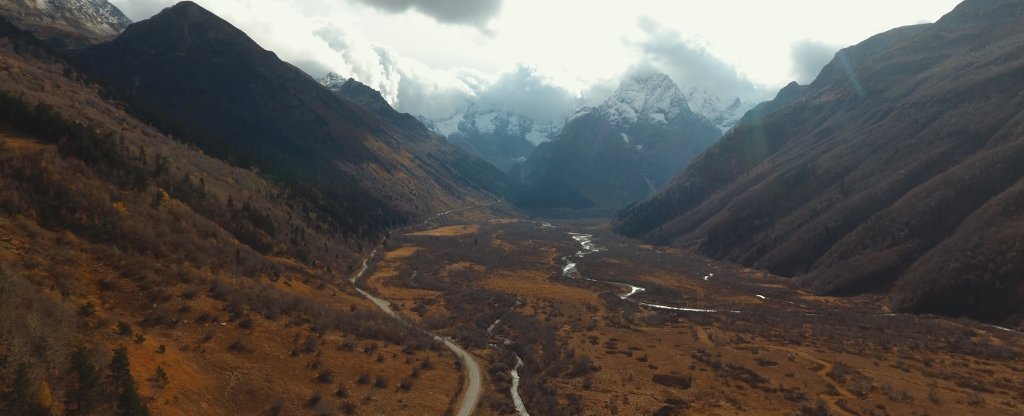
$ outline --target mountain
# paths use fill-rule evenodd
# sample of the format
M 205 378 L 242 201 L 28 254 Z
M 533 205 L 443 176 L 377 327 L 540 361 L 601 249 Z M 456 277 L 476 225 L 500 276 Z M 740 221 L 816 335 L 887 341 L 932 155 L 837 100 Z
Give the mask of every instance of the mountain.
M 478 155 L 506 172 L 513 166 L 526 160 L 538 144 L 551 140 L 561 130 L 563 123 L 538 120 L 519 114 L 500 105 L 481 103 L 472 103 L 464 110 L 444 119 L 436 120 L 423 120 L 427 127 L 447 138 L 450 142 L 471 153 Z
M 131 25 L 117 39 L 82 50 L 75 58 L 102 79 L 118 86 L 134 111 L 145 115 L 147 120 L 192 141 L 207 152 L 241 166 L 252 166 L 318 202 L 344 232 L 368 237 L 393 225 L 413 223 L 436 213 L 490 202 L 509 191 L 509 182 L 503 173 L 484 161 L 463 152 L 427 130 L 411 116 L 401 114 L 371 97 L 377 93 L 364 86 L 349 85 L 356 98 L 343 99 L 303 72 L 260 47 L 245 34 L 193 2 L 182 2 L 147 20 Z
M 693 87 L 689 89 L 685 92 L 686 99 L 692 111 L 697 114 L 707 119 L 717 126 L 723 133 L 735 126 L 745 113 L 752 109 L 753 105 L 743 101 L 739 98 L 735 98 L 731 100 L 724 100 L 714 93 L 706 89 Z
M 320 83 L 343 98 L 347 99 L 369 110 L 382 117 L 389 117 L 397 113 L 381 95 L 379 92 L 353 79 L 344 79 L 335 74 L 331 73 L 319 81 Z
M 353 79 L 344 79 L 336 74 L 331 73 L 318 81 L 339 97 L 362 107 L 382 118 L 402 128 L 411 136 L 428 136 L 433 133 L 417 118 L 407 113 L 400 113 L 389 104 L 378 91 Z
M 0 0 L 0 15 L 22 28 L 31 31 L 37 36 L 63 48 L 76 47 L 92 44 L 111 39 L 123 31 L 131 22 L 120 10 L 105 0 Z
M 331 216 L 310 199 L 264 171 L 231 165 L 133 116 L 134 108 L 110 97 L 116 94 L 38 39 L 0 18 L 0 208 L 0 368 L 0 387 L 1 415 L 189 415 L 330 413 L 345 407 L 345 399 L 334 393 L 338 382 L 353 380 L 343 391 L 354 397 L 375 396 L 374 402 L 359 402 L 360 413 L 393 414 L 397 400 L 413 401 L 417 413 L 443 414 L 461 390 L 458 374 L 447 351 L 439 350 L 428 337 L 386 315 L 356 293 L 349 281 L 376 242 L 337 232 Z M 375 386 L 353 382 L 369 367 L 386 374 L 417 374 L 416 385 L 406 384 L 399 396 Z M 409 359 L 382 360 L 355 347 L 365 344 L 387 357 L 408 354 Z M 437 363 L 430 369 L 421 368 L 421 361 Z M 312 394 L 318 399 L 314 410 L 308 402 Z
M 553 141 L 541 144 L 523 164 L 514 168 L 510 173 L 527 187 L 520 199 L 524 205 L 545 208 L 617 208 L 649 196 L 681 168 L 720 137 L 721 131 L 713 122 L 691 111 L 686 96 L 666 74 L 655 73 L 635 76 L 623 81 L 614 94 L 599 106 L 580 110 Z
M 991 321 L 1019 321 L 1024 318 L 1024 258 L 1020 255 L 1024 238 L 1024 93 L 1024 2 L 1003 0 L 966 0 L 936 23 L 897 28 L 840 51 L 809 86 L 789 85 L 772 101 L 756 107 L 716 145 L 700 156 L 654 197 L 620 212 L 615 227 L 618 231 L 654 242 L 693 248 L 706 255 L 797 277 L 803 286 L 819 293 L 841 295 L 881 291 L 895 310 L 968 316 Z

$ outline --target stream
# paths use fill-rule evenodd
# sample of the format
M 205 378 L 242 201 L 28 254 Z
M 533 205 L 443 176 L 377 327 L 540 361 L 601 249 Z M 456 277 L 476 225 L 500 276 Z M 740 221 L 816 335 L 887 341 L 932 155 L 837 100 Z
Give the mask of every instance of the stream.
M 630 301 L 642 306 L 653 309 L 699 313 L 742 313 L 742 311 L 679 307 L 634 300 L 634 296 L 647 290 L 646 288 L 623 282 L 587 278 L 579 271 L 577 262 L 590 254 L 601 252 L 600 248 L 595 244 L 593 235 L 580 233 L 570 232 L 571 238 L 581 245 L 581 249 L 573 255 L 562 256 L 562 260 L 566 262 L 562 270 L 563 277 L 586 280 L 588 281 L 613 285 L 628 288 L 628 293 L 619 295 L 620 299 Z M 711 273 L 704 277 L 705 282 L 715 275 Z
M 467 351 L 447 338 L 436 335 L 428 331 L 416 328 L 393 309 L 388 301 L 380 298 L 358 287 L 358 280 L 365 274 L 369 267 L 368 260 L 376 254 L 377 250 L 373 250 L 368 257 L 363 259 L 362 268 L 350 280 L 357 292 L 378 306 L 381 310 L 408 327 L 419 330 L 441 343 L 455 355 L 457 359 L 461 362 L 467 373 L 467 381 L 462 398 L 456 409 L 455 416 L 472 416 L 482 395 L 482 372 L 474 357 Z
M 525 364 L 517 353 L 515 356 L 516 364 L 514 368 L 510 371 L 510 375 L 512 382 L 510 389 L 510 395 L 517 413 L 520 416 L 530 416 L 526 408 L 525 403 L 519 391 L 520 379 L 519 369 Z M 490 325 L 486 331 L 489 336 L 494 337 L 493 332 L 496 327 L 501 324 L 502 318 L 508 313 L 522 305 L 517 299 L 516 303 Z M 501 344 L 490 344 L 496 350 L 504 349 L 504 345 L 511 344 L 512 341 L 504 337 Z

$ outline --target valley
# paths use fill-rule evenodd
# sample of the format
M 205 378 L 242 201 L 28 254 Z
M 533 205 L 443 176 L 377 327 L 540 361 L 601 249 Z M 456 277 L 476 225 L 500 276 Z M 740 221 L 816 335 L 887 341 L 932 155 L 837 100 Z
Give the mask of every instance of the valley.
M 1014 414 L 1022 412 L 1024 369 L 1017 360 L 1024 349 L 1024 334 L 970 321 L 890 313 L 874 295 L 840 299 L 815 296 L 794 287 L 789 280 L 670 249 L 649 246 L 611 234 L 603 222 L 497 219 L 478 223 L 448 225 L 392 236 L 372 257 L 364 285 L 410 323 L 450 338 L 477 356 L 490 373 L 478 414 L 507 414 L 518 411 L 510 391 L 514 379 L 529 414 L 792 414 L 798 408 L 805 414 L 869 415 L 900 414 Z
M 558 34 L 594 23 L 609 38 L 578 32 L 601 51 L 567 50 L 551 35 L 525 49 L 557 48 L 498 72 L 485 59 L 523 60 L 513 28 L 543 29 L 545 13 L 504 14 L 521 2 L 470 2 L 481 16 L 453 15 L 430 2 L 383 6 L 379 2 L 205 1 L 161 5 L 123 0 L 0 0 L 0 416 L 335 415 L 555 416 L 684 415 L 872 416 L 1024 415 L 1024 1 L 968 0 L 922 24 L 933 4 L 915 3 L 914 23 L 868 37 L 848 48 L 800 37 L 787 50 L 802 81 L 762 85 L 679 26 L 680 5 L 604 11 L 629 25 L 617 28 L 556 13 Z M 419 48 L 415 59 L 364 35 L 362 25 L 380 26 Z M 616 63 L 604 68 L 534 67 L 540 61 L 568 63 L 563 56 Z M 771 38 L 729 24 L 730 38 L 746 44 Z M 473 42 L 425 44 L 455 33 Z M 809 42 L 818 56 L 802 57 L 795 45 Z

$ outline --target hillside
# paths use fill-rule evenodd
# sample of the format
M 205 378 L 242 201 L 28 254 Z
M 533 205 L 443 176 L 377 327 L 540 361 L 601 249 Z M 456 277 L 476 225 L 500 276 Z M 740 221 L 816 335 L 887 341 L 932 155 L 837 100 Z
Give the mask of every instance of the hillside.
M 188 139 L 208 153 L 239 166 L 255 167 L 319 204 L 341 232 L 360 238 L 371 238 L 392 226 L 413 223 L 439 212 L 491 202 L 508 191 L 506 177 L 494 167 L 453 147 L 411 118 L 395 118 L 338 97 L 309 76 L 260 47 L 245 34 L 194 3 L 183 2 L 129 28 L 115 40 L 78 52 L 77 60 L 107 82 L 117 86 L 131 106 L 130 110 L 165 130 Z
M 80 47 L 108 40 L 116 36 L 128 26 L 131 22 L 119 9 L 105 0 L 0 0 L 0 16 L 56 46 L 62 48 Z
M 622 82 L 614 94 L 599 106 L 582 110 L 566 124 L 554 140 L 539 145 L 525 162 L 510 171 L 510 175 L 522 182 L 526 189 L 519 195 L 519 201 L 527 207 L 580 209 L 591 208 L 616 209 L 651 195 L 681 168 L 720 137 L 721 132 L 715 124 L 690 110 L 686 96 L 666 74 L 637 74 Z
M 355 410 L 370 414 L 393 413 L 408 405 L 441 415 L 459 390 L 459 373 L 449 355 L 420 334 L 402 326 L 357 294 L 347 280 L 372 242 L 352 239 L 336 233 L 328 215 L 303 195 L 250 169 L 235 167 L 159 131 L 127 113 L 123 102 L 110 100 L 108 90 L 32 36 L 0 20 L 0 216 L 0 392 L 0 414 L 111 414 L 145 404 L 153 414 L 288 414 Z
M 654 197 L 620 212 L 615 226 L 620 232 L 659 243 L 693 248 L 706 255 L 796 277 L 803 286 L 819 293 L 841 295 L 883 291 L 894 310 L 969 316 L 991 321 L 1018 322 L 1024 317 L 1020 296 L 1024 293 L 1021 215 L 1024 211 L 1024 97 L 1020 81 L 1024 68 L 1024 4 L 1014 0 L 967 0 L 936 23 L 894 29 L 839 52 L 810 86 L 789 85 L 774 101 L 755 107 L 722 141 L 700 156 Z

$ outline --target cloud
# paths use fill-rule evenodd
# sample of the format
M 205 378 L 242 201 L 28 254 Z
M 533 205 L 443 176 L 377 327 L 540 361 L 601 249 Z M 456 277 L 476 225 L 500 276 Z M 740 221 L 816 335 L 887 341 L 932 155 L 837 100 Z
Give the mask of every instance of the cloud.
M 502 106 L 516 113 L 538 120 L 557 120 L 570 116 L 580 97 L 563 87 L 556 85 L 552 79 L 541 74 L 534 68 L 523 66 L 518 66 L 513 70 L 500 75 L 497 80 L 480 93 L 480 101 L 486 103 L 498 103 Z
M 641 51 L 640 63 L 630 71 L 653 69 L 666 73 L 684 90 L 695 88 L 705 89 L 714 93 L 725 99 L 740 98 L 746 101 L 763 99 L 767 93 L 763 88 L 756 85 L 733 66 L 710 53 L 705 47 L 684 39 L 680 33 L 664 26 L 648 17 L 640 17 L 637 22 L 642 34 L 641 39 L 626 41 Z
M 840 47 L 823 43 L 818 41 L 806 39 L 794 43 L 791 47 L 790 55 L 793 75 L 800 84 L 807 84 L 813 81 L 817 76 L 825 65 L 831 61 Z
M 177 0 L 110 0 L 110 3 L 114 5 L 119 9 L 134 22 L 149 18 L 164 8 L 169 7 L 177 3 Z
M 315 34 L 329 46 L 337 59 L 329 65 L 320 65 L 316 67 L 299 65 L 316 77 L 328 72 L 334 72 L 346 77 L 352 77 L 378 91 L 393 106 L 401 111 L 433 118 L 447 116 L 465 107 L 467 103 L 486 82 L 484 76 L 468 70 L 436 70 L 414 60 L 403 57 L 393 50 L 377 45 L 358 35 L 334 26 L 328 26 L 316 30 Z
M 327 26 L 314 32 L 341 58 L 334 66 L 321 71 L 320 75 L 327 70 L 355 79 L 381 92 L 382 96 L 398 110 L 435 119 L 444 118 L 464 109 L 471 103 L 504 108 L 534 119 L 553 120 L 570 116 L 579 100 L 579 94 L 557 84 L 552 78 L 541 73 L 535 68 L 521 65 L 495 76 L 464 68 L 435 69 L 381 46 L 376 46 L 360 36 L 335 26 Z M 309 66 L 298 64 L 305 69 L 314 70 Z
M 294 0 L 262 0 L 257 14 L 249 0 L 200 0 L 203 5 L 249 34 L 263 47 L 272 51 L 314 77 L 320 77 L 330 72 L 355 79 L 375 89 L 398 110 L 435 119 L 443 119 L 463 110 L 472 103 L 503 108 L 538 120 L 557 120 L 569 116 L 582 102 L 581 95 L 590 100 L 604 100 L 610 91 L 595 89 L 592 84 L 579 81 L 571 74 L 545 72 L 533 66 L 521 65 L 512 66 L 503 71 L 484 72 L 463 67 L 443 68 L 432 67 L 369 39 L 342 14 L 322 14 L 333 6 L 345 8 L 341 5 L 320 0 L 299 4 Z M 114 0 L 115 4 L 126 9 L 132 18 L 146 19 L 176 0 Z M 399 2 L 385 2 L 383 7 L 398 7 Z M 420 7 L 435 7 L 435 3 L 423 3 Z M 440 8 L 451 6 L 445 2 Z
M 503 0 L 355 0 L 368 6 L 392 13 L 402 13 L 410 10 L 414 10 L 429 16 L 442 23 L 461 24 L 473 26 L 484 29 L 489 21 L 500 11 Z

